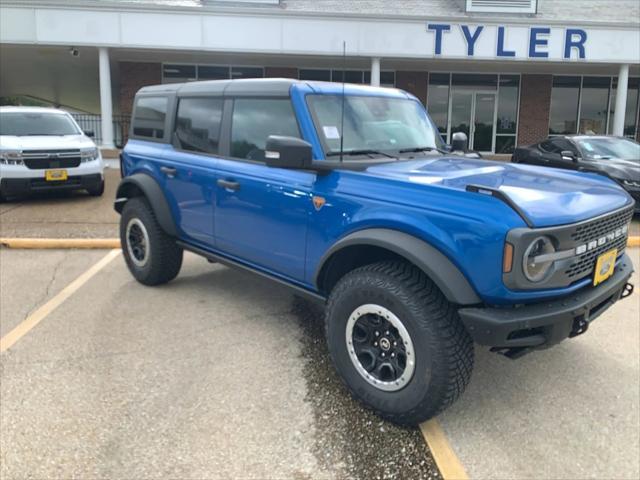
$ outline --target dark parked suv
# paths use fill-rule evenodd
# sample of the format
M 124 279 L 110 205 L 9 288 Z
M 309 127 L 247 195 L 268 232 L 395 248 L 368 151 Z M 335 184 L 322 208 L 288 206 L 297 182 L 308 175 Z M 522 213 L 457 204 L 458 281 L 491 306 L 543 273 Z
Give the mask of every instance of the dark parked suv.
M 585 332 L 591 322 L 633 288 L 628 282 L 633 267 L 625 250 L 634 201 L 618 184 L 604 177 L 450 155 L 420 101 L 401 90 L 289 80 L 263 79 L 201 82 L 141 88 L 136 96 L 130 137 L 122 156 L 123 181 L 118 189 L 115 207 L 121 215 L 120 231 L 125 260 L 135 279 L 148 286 L 170 282 L 180 271 L 184 250 L 265 276 L 326 305 L 326 336 L 334 365 L 354 395 L 385 418 L 408 425 L 432 417 L 454 402 L 469 382 L 474 360 L 474 341 L 513 358 Z

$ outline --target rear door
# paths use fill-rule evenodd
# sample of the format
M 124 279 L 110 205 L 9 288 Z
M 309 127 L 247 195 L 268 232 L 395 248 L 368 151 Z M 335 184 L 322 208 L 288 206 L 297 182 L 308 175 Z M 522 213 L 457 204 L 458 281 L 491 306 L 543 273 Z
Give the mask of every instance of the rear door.
M 223 253 L 259 268 L 299 281 L 304 280 L 304 265 L 308 216 L 312 205 L 311 188 L 316 174 L 308 172 L 267 167 L 264 160 L 264 150 L 268 135 L 301 136 L 290 98 L 236 98 L 227 100 L 224 131 L 223 135 L 229 138 L 229 153 L 217 162 L 217 186 L 215 212 L 215 224 L 216 248 Z
M 207 246 L 214 246 L 214 214 L 216 191 L 216 165 L 218 158 L 223 106 L 224 102 L 221 97 L 188 97 L 178 99 L 171 145 L 161 162 L 160 171 L 165 181 L 164 189 L 168 200 L 172 207 L 178 228 L 189 239 Z

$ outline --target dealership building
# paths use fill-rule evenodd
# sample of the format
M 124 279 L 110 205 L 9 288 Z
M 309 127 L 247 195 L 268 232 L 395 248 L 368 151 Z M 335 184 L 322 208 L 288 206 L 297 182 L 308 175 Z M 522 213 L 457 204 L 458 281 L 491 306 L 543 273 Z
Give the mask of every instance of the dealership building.
M 81 121 L 95 120 L 100 143 L 107 148 L 123 143 L 136 90 L 146 85 L 199 80 L 260 77 L 281 77 L 397 87 L 411 92 L 425 104 L 446 142 L 456 130 L 468 133 L 471 148 L 488 153 L 509 154 L 516 145 L 533 143 L 551 135 L 586 133 L 623 135 L 640 140 L 640 2 L 636 0 L 47 0 L 0 0 L 0 95 L 4 102 L 41 102 L 73 110 Z

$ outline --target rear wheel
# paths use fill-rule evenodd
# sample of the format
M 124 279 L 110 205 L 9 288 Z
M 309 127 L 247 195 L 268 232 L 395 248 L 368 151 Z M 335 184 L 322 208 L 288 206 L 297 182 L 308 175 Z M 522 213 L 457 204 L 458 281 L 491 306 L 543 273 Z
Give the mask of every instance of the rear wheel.
M 158 223 L 153 212 L 145 198 L 137 197 L 126 202 L 122 212 L 120 223 L 120 235 L 123 252 L 127 265 L 131 273 L 140 283 L 152 286 L 169 282 L 177 276 L 181 268 L 183 256 L 183 250 L 176 244 L 175 240 L 164 232 Z
M 473 343 L 458 317 L 456 309 L 447 300 L 431 280 L 415 266 L 402 262 L 381 262 L 356 269 L 341 279 L 331 293 L 326 314 L 327 339 L 331 356 L 336 368 L 354 396 L 385 418 L 400 424 L 415 424 L 433 417 L 450 405 L 460 396 L 469 381 L 473 365 Z

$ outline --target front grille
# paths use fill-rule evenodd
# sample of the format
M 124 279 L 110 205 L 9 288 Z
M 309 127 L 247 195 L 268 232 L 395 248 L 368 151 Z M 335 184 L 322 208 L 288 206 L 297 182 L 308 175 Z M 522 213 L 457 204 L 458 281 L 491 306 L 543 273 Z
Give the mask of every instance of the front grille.
M 578 226 L 571 235 L 571 238 L 578 243 L 585 243 L 617 229 L 627 224 L 631 221 L 633 214 L 633 206 L 607 217 L 601 218 Z
M 574 263 L 571 264 L 565 273 L 571 279 L 578 277 L 580 278 L 592 272 L 595 267 L 595 264 L 598 256 L 606 252 L 614 249 L 618 249 L 618 256 L 624 252 L 627 241 L 627 237 L 623 236 L 610 243 L 604 245 L 582 255 L 576 258 Z
M 624 226 L 629 224 L 633 215 L 633 206 L 615 213 L 609 216 L 579 225 L 571 234 L 571 238 L 575 243 L 576 246 L 590 242 L 608 234 Z M 618 256 L 622 256 L 626 248 L 628 233 L 614 240 L 606 243 L 575 258 L 563 273 L 571 280 L 577 280 L 593 272 L 598 256 L 613 249 L 617 249 Z
M 25 164 L 29 169 L 45 169 L 68 168 L 73 168 L 78 167 L 81 163 L 80 149 L 66 149 L 64 150 L 31 150 L 22 152 L 22 157 Z

